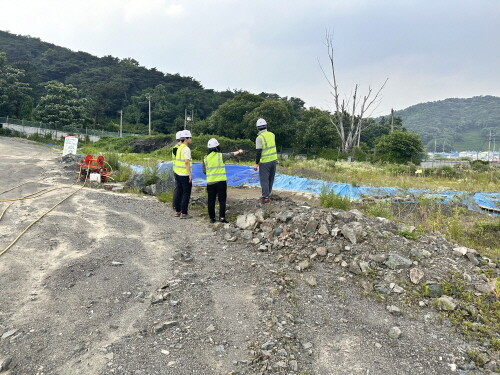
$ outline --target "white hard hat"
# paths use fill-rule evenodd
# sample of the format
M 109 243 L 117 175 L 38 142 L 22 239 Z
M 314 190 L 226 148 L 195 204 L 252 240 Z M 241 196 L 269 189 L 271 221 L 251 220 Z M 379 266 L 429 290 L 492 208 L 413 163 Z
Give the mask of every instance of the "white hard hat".
M 207 147 L 210 148 L 214 148 L 218 146 L 219 146 L 219 142 L 214 138 L 211 138 L 208 142 Z
M 181 138 L 182 131 L 178 131 L 177 133 L 176 131 L 176 137 L 175 135 L 177 141 L 178 140 Z
M 256 123 L 257 128 L 258 127 L 267 126 L 267 121 L 266 123 L 265 119 L 261 118 L 259 118 Z
M 181 138 L 191 138 L 192 136 L 190 131 L 188 130 L 184 130 L 180 132 L 181 134 Z

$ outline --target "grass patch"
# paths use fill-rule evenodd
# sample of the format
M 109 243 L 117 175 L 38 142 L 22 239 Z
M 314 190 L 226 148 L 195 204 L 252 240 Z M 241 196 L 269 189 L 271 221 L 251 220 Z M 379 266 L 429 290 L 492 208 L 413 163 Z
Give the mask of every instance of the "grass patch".
M 332 191 L 334 190 L 328 190 L 325 188 L 323 188 L 319 198 L 321 206 L 325 208 L 332 208 L 345 210 L 349 210 L 351 207 L 351 202 L 348 196 L 344 197 L 337 194 Z
M 280 163 L 279 169 L 280 173 L 286 173 L 310 178 L 310 171 L 321 173 L 323 179 L 336 182 L 343 182 L 361 186 L 380 186 L 408 188 L 440 190 L 481 191 L 497 191 L 500 183 L 500 168 L 491 165 L 481 168 L 465 165 L 453 167 L 428 168 L 424 170 L 424 175 L 419 177 L 415 175 L 415 165 L 372 164 L 367 162 L 355 162 L 335 161 L 320 159 L 295 161 L 291 159 Z
M 172 202 L 173 198 L 173 190 L 170 190 L 166 192 L 163 192 L 157 195 L 157 199 L 161 202 L 163 203 Z
M 113 177 L 116 181 L 120 182 L 124 182 L 128 180 L 132 177 L 134 173 L 131 167 L 127 165 L 121 164 L 117 172 L 116 170 L 113 176 Z
M 399 235 L 408 239 L 415 240 L 417 240 L 419 237 L 418 233 L 414 231 L 404 230 L 398 230 L 397 232 Z
M 392 206 L 391 202 L 387 201 L 378 201 L 374 202 L 366 202 L 362 207 L 362 212 L 369 216 L 376 217 L 380 217 L 385 218 L 389 220 L 393 220 L 395 219 L 394 215 L 392 211 Z

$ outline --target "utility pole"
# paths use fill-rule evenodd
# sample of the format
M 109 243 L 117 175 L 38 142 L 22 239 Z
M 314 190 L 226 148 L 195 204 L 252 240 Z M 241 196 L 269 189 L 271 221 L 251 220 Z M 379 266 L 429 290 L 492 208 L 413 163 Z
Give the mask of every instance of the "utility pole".
M 120 126 L 119 137 L 122 137 L 123 135 L 122 128 L 123 130 L 123 110 L 119 110 L 118 112 L 120 113 Z
M 194 110 L 191 110 L 191 116 L 188 116 L 188 111 L 189 110 L 185 109 L 184 130 L 186 130 L 188 123 L 194 121 Z
M 491 128 L 490 130 L 489 139 L 488 154 L 488 161 L 490 161 L 491 149 L 491 137 L 492 139 L 491 132 Z
M 149 115 L 148 128 L 149 131 L 148 132 L 149 136 L 151 136 L 151 97 L 148 93 L 147 100 L 148 98 L 148 104 L 149 112 L 148 110 Z
M 395 110 L 391 109 L 391 134 L 394 130 L 394 111 Z

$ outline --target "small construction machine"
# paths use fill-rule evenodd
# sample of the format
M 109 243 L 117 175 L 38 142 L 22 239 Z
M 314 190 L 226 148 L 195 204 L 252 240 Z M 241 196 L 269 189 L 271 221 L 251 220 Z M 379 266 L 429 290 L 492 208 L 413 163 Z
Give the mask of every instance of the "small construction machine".
M 108 177 L 109 173 L 108 169 L 104 166 L 105 160 L 103 156 L 98 156 L 95 160 L 91 154 L 87 154 L 84 159 L 80 160 L 80 168 L 79 177 L 81 181 L 88 181 L 101 183 L 102 182 L 106 182 Z

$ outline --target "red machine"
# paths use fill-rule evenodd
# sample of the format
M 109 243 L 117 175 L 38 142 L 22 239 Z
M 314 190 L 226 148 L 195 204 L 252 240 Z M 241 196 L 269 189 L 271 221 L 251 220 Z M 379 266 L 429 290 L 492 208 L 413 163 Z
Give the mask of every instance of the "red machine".
M 79 177 L 81 181 L 86 181 L 106 182 L 108 174 L 109 174 L 108 169 L 104 167 L 105 161 L 103 156 L 99 156 L 95 160 L 92 155 L 88 154 L 85 158 L 80 161 L 80 172 Z

